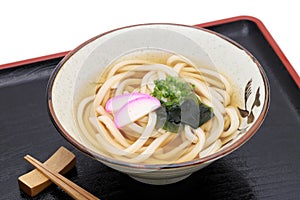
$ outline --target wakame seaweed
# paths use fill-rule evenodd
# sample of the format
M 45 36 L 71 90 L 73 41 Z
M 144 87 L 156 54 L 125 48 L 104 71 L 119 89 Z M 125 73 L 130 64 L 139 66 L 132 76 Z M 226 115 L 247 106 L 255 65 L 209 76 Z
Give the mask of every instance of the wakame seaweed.
M 213 112 L 212 108 L 206 105 L 199 100 L 196 95 L 193 89 L 193 86 L 177 77 L 173 77 L 169 76 L 164 80 L 155 80 L 155 87 L 153 92 L 151 95 L 159 99 L 162 106 L 156 111 L 157 115 L 157 120 L 156 127 L 164 129 L 171 132 L 179 132 L 182 128 L 184 124 L 188 125 L 195 129 L 199 127 L 213 117 Z

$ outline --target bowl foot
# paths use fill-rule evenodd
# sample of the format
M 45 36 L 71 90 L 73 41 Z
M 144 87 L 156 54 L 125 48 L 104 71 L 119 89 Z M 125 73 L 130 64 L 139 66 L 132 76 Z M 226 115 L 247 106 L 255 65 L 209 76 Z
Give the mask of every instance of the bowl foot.
M 148 184 L 157 185 L 163 185 L 175 183 L 180 181 L 190 176 L 192 174 L 188 174 L 186 175 L 172 178 L 162 179 L 157 178 L 155 179 L 139 177 L 132 175 L 128 175 L 132 178 L 140 182 Z

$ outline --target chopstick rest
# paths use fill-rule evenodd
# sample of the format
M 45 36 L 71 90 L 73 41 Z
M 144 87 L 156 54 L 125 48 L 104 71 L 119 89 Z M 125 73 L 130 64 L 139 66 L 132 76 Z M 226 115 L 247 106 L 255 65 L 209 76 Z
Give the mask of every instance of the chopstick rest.
M 52 182 L 42 173 L 39 170 L 35 169 L 19 177 L 18 180 L 19 188 L 25 192 L 27 194 L 33 197 L 42 191 L 49 186 Z M 76 162 L 76 158 L 74 154 L 64 147 L 62 146 L 46 161 L 43 163 L 52 170 L 61 174 L 64 174 L 70 170 L 75 166 Z
M 72 197 L 77 200 L 100 200 L 100 199 L 87 191 L 74 183 L 60 174 L 56 172 L 51 170 L 47 165 L 41 163 L 30 155 L 27 155 L 23 158 L 26 160 L 34 166 L 46 176 L 54 183 L 62 189 Z

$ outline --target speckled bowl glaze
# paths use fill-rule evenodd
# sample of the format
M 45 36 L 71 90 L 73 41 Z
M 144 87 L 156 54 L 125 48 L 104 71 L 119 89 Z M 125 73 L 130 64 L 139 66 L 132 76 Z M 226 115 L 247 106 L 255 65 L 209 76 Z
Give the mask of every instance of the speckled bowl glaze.
M 64 138 L 82 152 L 110 167 L 124 173 L 141 182 L 152 184 L 168 184 L 180 181 L 193 173 L 239 148 L 258 130 L 264 119 L 268 110 L 269 102 L 269 86 L 267 78 L 262 68 L 258 62 L 248 51 L 238 44 L 223 36 L 214 32 L 192 26 L 173 24 L 143 24 L 124 27 L 101 34 L 85 42 L 69 53 L 59 64 L 54 71 L 49 81 L 47 95 L 49 113 L 54 124 Z M 95 94 L 96 87 L 94 83 L 98 81 L 101 74 L 112 61 L 119 57 L 135 50 L 148 48 L 161 49 L 184 56 L 192 61 L 208 68 L 214 68 L 227 76 L 236 87 L 233 95 L 239 99 L 237 103 L 241 114 L 242 122 L 239 128 L 240 133 L 237 137 L 228 143 L 218 152 L 203 158 L 176 164 L 135 164 L 113 159 L 92 150 L 87 143 L 81 139 L 77 121 L 75 117 L 78 104 L 84 97 Z M 244 95 L 251 90 L 251 95 Z

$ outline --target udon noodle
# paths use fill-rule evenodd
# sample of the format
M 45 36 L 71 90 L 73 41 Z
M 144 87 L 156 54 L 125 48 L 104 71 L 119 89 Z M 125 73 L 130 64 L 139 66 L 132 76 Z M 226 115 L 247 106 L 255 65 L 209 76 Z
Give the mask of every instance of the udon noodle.
M 218 151 L 227 143 L 237 136 L 239 132 L 238 128 L 240 124 L 240 117 L 232 99 L 232 86 L 225 76 L 214 70 L 209 69 L 194 65 L 182 56 L 176 55 L 171 55 L 164 61 L 157 62 L 143 59 L 136 59 L 122 60 L 116 63 L 105 72 L 103 74 L 95 95 L 86 98 L 81 101 L 78 107 L 77 117 L 79 126 L 83 137 L 92 147 L 96 151 L 109 157 L 133 163 L 160 164 L 178 163 L 204 157 Z M 160 128 L 156 128 L 158 117 L 156 111 L 154 110 L 125 126 L 118 128 L 114 122 L 115 113 L 109 113 L 105 108 L 106 104 L 112 97 L 124 94 L 141 93 L 151 95 L 154 89 L 154 85 L 155 80 L 163 80 L 169 76 L 181 78 L 193 86 L 193 90 L 199 100 L 213 109 L 213 117 L 198 128 L 193 128 L 188 125 L 183 125 L 183 127 L 177 134 Z

